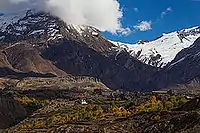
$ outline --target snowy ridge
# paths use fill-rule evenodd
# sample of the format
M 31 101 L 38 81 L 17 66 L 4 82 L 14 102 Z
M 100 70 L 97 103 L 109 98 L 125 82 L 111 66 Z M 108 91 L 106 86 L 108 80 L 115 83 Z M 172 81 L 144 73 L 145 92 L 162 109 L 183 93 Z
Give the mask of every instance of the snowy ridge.
M 144 42 L 140 41 L 139 43 L 135 44 L 127 44 L 119 42 L 116 42 L 110 41 L 116 45 L 119 45 L 127 50 L 131 55 L 135 57 L 139 60 L 147 64 L 158 67 L 163 67 L 165 66 L 175 58 L 175 57 L 182 49 L 190 47 L 194 42 L 196 39 L 200 37 L 200 27 L 192 27 L 194 28 L 186 29 L 185 29 L 180 32 L 184 32 L 186 38 L 190 40 L 183 39 L 183 43 L 181 43 L 181 41 L 177 35 L 179 34 L 177 32 L 173 32 L 168 34 L 164 34 L 161 36 L 156 40 L 149 42 Z
M 77 37 L 81 37 L 98 36 L 100 32 L 95 28 L 88 26 L 82 25 L 66 24 L 66 26 L 62 27 L 61 27 L 60 23 L 57 18 L 55 18 L 48 14 L 36 12 L 31 10 L 29 10 L 16 14 L 4 15 L 0 16 L 0 41 L 4 40 L 7 37 L 4 35 L 10 35 L 18 37 L 23 36 L 35 36 L 33 37 L 40 36 L 47 36 L 47 41 L 51 41 L 61 39 L 65 37 L 65 35 L 63 35 L 63 31 L 70 34 L 70 36 Z

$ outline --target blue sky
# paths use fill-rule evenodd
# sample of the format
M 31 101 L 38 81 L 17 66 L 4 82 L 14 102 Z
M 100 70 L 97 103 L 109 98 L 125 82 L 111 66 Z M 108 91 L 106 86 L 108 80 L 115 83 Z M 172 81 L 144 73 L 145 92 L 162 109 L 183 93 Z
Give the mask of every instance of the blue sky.
M 200 25 L 200 0 L 145 0 L 118 0 L 123 10 L 123 17 L 121 21 L 123 26 L 123 27 L 127 28 L 126 27 L 130 28 L 132 32 L 127 36 L 113 35 L 109 33 L 103 33 L 107 38 L 111 40 L 125 42 L 130 43 L 134 43 L 138 41 L 139 40 L 150 40 L 155 39 L 158 35 L 159 37 L 162 33 L 166 33 L 185 28 L 187 28 Z M 134 26 L 139 24 L 139 23 L 143 21 L 151 22 L 151 29 L 150 29 L 146 31 L 141 31 L 134 28 Z

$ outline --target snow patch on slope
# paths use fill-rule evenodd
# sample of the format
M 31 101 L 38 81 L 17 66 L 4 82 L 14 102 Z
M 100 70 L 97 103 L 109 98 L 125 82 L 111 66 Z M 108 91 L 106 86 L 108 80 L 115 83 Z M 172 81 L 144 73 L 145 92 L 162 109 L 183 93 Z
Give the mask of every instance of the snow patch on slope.
M 32 32 L 28 35 L 40 34 L 44 33 L 44 30 L 36 30 Z

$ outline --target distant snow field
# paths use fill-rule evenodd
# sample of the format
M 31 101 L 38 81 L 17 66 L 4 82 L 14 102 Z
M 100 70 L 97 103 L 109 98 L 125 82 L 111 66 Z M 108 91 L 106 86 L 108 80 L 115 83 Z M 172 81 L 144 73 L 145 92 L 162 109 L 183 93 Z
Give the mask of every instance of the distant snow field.
M 147 64 L 158 67 L 162 67 L 166 66 L 169 62 L 171 62 L 182 49 L 187 48 L 193 44 L 196 39 L 200 37 L 200 27 L 193 27 L 193 28 L 181 30 L 184 32 L 186 39 L 183 38 L 183 44 L 181 41 L 178 36 L 178 34 L 177 32 L 167 33 L 169 34 L 164 34 L 155 40 L 150 42 L 148 42 L 140 41 L 139 43 L 135 44 L 129 44 L 118 42 L 110 41 L 113 43 L 118 46 L 119 45 L 122 47 L 126 46 L 127 51 L 133 56 L 137 58 L 139 60 Z

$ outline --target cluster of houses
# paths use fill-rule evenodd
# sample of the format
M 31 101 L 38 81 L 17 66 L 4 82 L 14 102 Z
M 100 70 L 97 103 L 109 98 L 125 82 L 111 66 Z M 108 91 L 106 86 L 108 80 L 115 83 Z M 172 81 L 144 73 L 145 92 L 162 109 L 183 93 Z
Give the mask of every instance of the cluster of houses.
M 133 100 L 135 95 L 134 93 L 130 92 L 117 90 L 113 91 L 114 90 L 109 90 L 95 89 L 94 92 L 94 94 L 96 94 L 100 96 L 106 97 L 110 99 L 117 100 Z
M 178 95 L 175 91 L 171 90 L 163 90 L 153 91 L 148 93 L 136 92 L 138 93 L 132 92 L 122 91 L 118 90 L 114 91 L 112 90 L 98 89 L 94 89 L 93 92 L 93 96 L 94 98 L 98 97 L 102 97 L 114 100 L 124 100 L 133 101 L 144 102 L 146 100 L 148 100 L 150 94 L 151 95 L 156 95 L 161 98 L 166 96 L 167 95 Z M 83 96 L 81 99 L 81 104 L 83 105 L 87 105 L 90 98 L 88 96 L 88 98 Z M 186 94 L 184 95 L 186 99 L 193 99 L 193 96 L 187 95 Z

